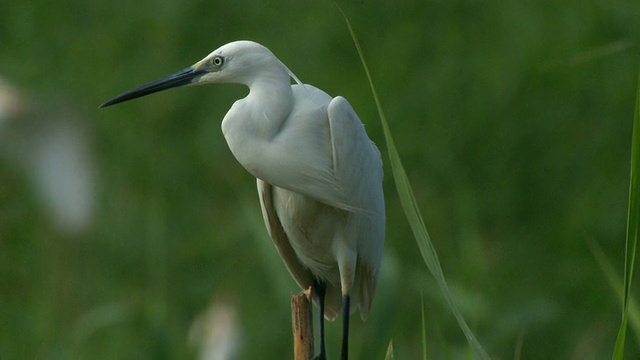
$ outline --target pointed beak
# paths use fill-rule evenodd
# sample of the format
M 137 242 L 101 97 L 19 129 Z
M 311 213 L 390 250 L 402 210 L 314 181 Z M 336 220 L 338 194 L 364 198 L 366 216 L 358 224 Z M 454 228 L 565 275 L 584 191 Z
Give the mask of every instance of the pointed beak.
M 130 100 L 164 90 L 176 87 L 188 85 L 192 83 L 201 76 L 206 73 L 206 70 L 192 66 L 180 71 L 155 81 L 150 82 L 121 94 L 107 101 L 100 105 L 101 108 Z

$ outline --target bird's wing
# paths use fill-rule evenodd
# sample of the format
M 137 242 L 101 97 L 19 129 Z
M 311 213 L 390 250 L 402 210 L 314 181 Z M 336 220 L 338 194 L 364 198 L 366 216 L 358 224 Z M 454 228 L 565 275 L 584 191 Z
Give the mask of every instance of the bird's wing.
M 305 289 L 312 285 L 313 277 L 310 271 L 300 263 L 296 254 L 293 249 L 277 215 L 273 202 L 273 186 L 257 178 L 257 185 L 262 212 L 265 223 L 270 236 L 280 256 L 283 260 L 289 272 L 301 288 Z
M 378 206 L 371 202 L 371 198 L 382 194 L 378 194 L 382 181 L 382 163 L 379 151 L 368 137 L 362 123 L 348 101 L 343 97 L 337 96 L 329 103 L 327 111 L 330 128 L 333 170 L 335 181 L 353 205 L 366 211 L 372 211 L 381 210 L 372 208 Z
M 364 212 L 369 211 L 364 201 L 372 187 L 379 186 L 382 180 L 382 166 L 379 151 L 369 139 L 362 123 L 346 99 L 340 96 L 332 98 L 321 90 L 310 85 L 296 86 L 293 92 L 297 94 L 297 104 L 283 133 L 283 142 L 277 155 L 284 166 L 281 171 L 275 171 L 273 181 L 266 180 L 274 185 L 308 196 L 328 205 L 352 212 Z M 279 175 L 287 179 L 276 179 Z
M 243 128 L 236 134 L 231 134 L 232 138 L 229 144 L 236 157 L 250 173 L 272 185 L 304 195 L 331 206 L 351 212 L 361 210 L 352 200 L 352 195 L 347 187 L 341 183 L 341 177 L 336 172 L 334 161 L 335 150 L 328 118 L 328 110 L 334 100 L 324 92 L 310 85 L 293 85 L 295 105 L 275 136 L 267 139 L 262 135 L 252 137 L 250 142 Z M 344 124 L 344 130 L 349 134 L 360 134 L 367 138 L 356 115 L 355 121 Z M 259 123 L 266 124 L 272 121 L 266 112 Z
M 251 158 L 245 158 L 243 165 L 258 178 L 258 185 L 264 218 L 271 237 L 292 276 L 301 287 L 305 288 L 312 283 L 312 274 L 298 259 L 281 224 L 273 204 L 274 186 L 295 192 L 331 206 L 348 211 L 353 225 L 347 246 L 357 254 L 356 274 L 352 292 L 364 317 L 368 312 L 376 287 L 384 239 L 385 218 L 382 188 L 382 164 L 379 151 L 369 139 L 361 122 L 347 100 L 342 97 L 331 98 L 319 90 L 305 85 L 304 89 L 298 87 L 300 101 L 280 133 Z
M 357 219 L 357 238 L 355 242 L 357 256 L 356 275 L 352 294 L 357 298 L 362 317 L 366 318 L 375 291 L 383 248 L 385 228 L 385 222 L 384 201 L 382 187 L 382 163 L 379 151 L 368 137 L 362 123 L 353 109 L 345 98 L 338 96 L 331 101 L 328 107 L 328 116 L 331 134 L 333 154 L 333 167 L 337 183 L 347 192 L 353 205 L 364 210 L 351 215 Z

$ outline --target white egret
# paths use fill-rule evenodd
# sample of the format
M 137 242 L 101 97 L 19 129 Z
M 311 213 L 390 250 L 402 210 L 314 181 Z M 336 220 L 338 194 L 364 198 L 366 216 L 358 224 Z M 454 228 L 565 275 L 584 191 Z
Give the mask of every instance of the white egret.
M 303 289 L 312 286 L 319 317 L 319 359 L 326 359 L 323 317 L 332 320 L 342 311 L 343 327 L 342 359 L 348 358 L 348 339 L 349 317 L 356 309 L 350 306 L 351 297 L 355 300 L 364 321 L 370 309 L 379 273 L 385 229 L 385 216 L 382 183 L 383 174 L 380 153 L 368 137 L 360 120 L 346 99 L 340 96 L 333 98 L 318 88 L 300 82 L 296 76 L 264 46 L 250 41 L 237 41 L 222 46 L 189 68 L 126 92 L 102 104 L 104 107 L 174 87 L 212 83 L 240 83 L 249 87 L 248 95 L 234 103 L 222 121 L 222 131 L 233 154 L 243 167 L 256 178 L 263 216 L 268 232 L 291 275 Z M 291 77 L 297 82 L 292 86 Z

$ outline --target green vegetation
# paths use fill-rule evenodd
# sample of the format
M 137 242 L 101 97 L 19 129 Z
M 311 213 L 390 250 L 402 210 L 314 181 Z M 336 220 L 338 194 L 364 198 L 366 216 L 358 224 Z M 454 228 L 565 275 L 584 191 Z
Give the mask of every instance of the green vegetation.
M 384 112 L 365 59 L 362 49 L 350 23 L 344 12 L 340 9 L 344 17 L 350 33 L 353 39 L 369 82 L 376 105 L 383 129 L 389 160 L 400 201 L 426 266 L 432 274 L 456 320 L 474 351 L 483 359 L 489 359 L 488 355 L 477 340 L 465 320 L 454 300 L 447 284 L 436 252 L 427 230 L 413 191 L 397 150 Z M 424 303 L 421 304 L 423 319 L 423 353 L 426 358 L 426 348 L 424 320 Z
M 614 354 L 614 359 L 622 360 L 624 357 L 624 351 L 626 336 L 626 332 L 628 320 L 635 309 L 632 294 L 632 282 L 638 239 L 640 236 L 640 178 L 639 174 L 640 170 L 640 71 L 637 86 L 633 128 L 631 152 L 629 198 L 625 255 L 625 262 L 623 302 L 622 320 L 615 347 Z
M 89 135 L 97 176 L 93 225 L 74 236 L 57 231 L 23 169 L 0 153 L 0 358 L 191 359 L 198 353 L 189 343 L 189 332 L 196 317 L 212 302 L 235 305 L 241 337 L 240 359 L 280 358 L 292 352 L 288 293 L 298 290 L 272 247 L 263 225 L 253 179 L 233 158 L 220 131 L 220 121 L 234 100 L 245 95 L 244 87 L 227 85 L 177 89 L 99 111 L 98 104 L 124 90 L 191 65 L 222 44 L 239 39 L 253 39 L 267 46 L 303 81 L 349 99 L 381 149 L 385 138 L 360 60 L 339 12 L 331 2 L 271 2 L 129 1 L 92 2 L 35 0 L 11 3 L 0 11 L 0 75 L 48 107 L 72 108 Z M 639 1 L 479 2 L 471 1 L 372 2 L 342 5 L 359 37 L 417 204 L 426 222 L 454 300 L 481 345 L 494 359 L 611 358 L 620 324 L 620 298 L 588 246 L 595 241 L 618 274 L 625 268 L 631 133 L 637 79 L 640 2 Z M 367 322 L 353 318 L 351 351 L 354 359 L 383 358 L 385 353 L 399 359 L 422 359 L 424 330 L 430 359 L 470 357 L 469 346 L 414 241 L 397 194 L 390 165 L 385 156 L 388 231 L 379 290 Z M 327 324 L 328 355 L 339 353 L 340 322 Z M 637 336 L 626 336 L 624 358 L 640 358 Z M 425 325 L 421 322 L 421 290 L 424 294 Z

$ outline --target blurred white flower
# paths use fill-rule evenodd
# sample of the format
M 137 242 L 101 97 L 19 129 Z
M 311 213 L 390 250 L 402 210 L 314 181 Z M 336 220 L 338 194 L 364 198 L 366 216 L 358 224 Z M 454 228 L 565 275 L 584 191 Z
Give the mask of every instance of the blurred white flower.
M 57 230 L 65 234 L 72 235 L 87 230 L 93 221 L 95 176 L 93 164 L 90 154 L 88 132 L 79 117 L 62 106 L 55 107 L 33 102 L 21 95 L 0 78 L 0 154 L 3 159 L 22 172 L 33 188 L 41 205 Z
M 189 342 L 199 350 L 199 360 L 230 360 L 236 358 L 241 341 L 241 337 L 238 318 L 235 305 L 227 299 L 223 300 L 217 299 L 212 302 L 194 321 L 189 332 Z

